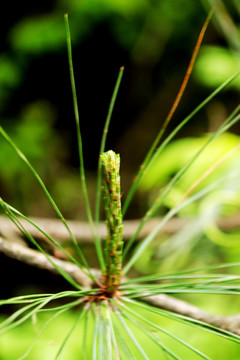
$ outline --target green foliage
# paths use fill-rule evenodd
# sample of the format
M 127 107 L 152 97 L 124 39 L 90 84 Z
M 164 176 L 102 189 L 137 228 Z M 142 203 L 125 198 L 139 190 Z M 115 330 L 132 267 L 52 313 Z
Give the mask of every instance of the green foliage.
M 22 109 L 21 117 L 16 125 L 8 125 L 13 140 L 17 142 L 19 146 L 32 162 L 38 166 L 39 171 L 43 170 L 46 171 L 45 162 L 46 157 L 52 160 L 52 165 L 54 164 L 53 155 L 56 151 L 58 145 L 58 141 L 52 127 L 54 120 L 54 111 L 50 104 L 44 101 L 40 101 L 35 103 L 29 104 Z M 26 175 L 21 163 L 12 150 L 5 142 L 0 142 L 0 167 L 7 169 L 1 173 L 1 183 L 8 193 L 10 199 L 14 199 L 15 204 L 22 206 L 26 209 L 28 206 L 29 193 L 35 190 L 35 184 L 33 180 Z M 8 160 L 8 164 L 6 167 L 6 158 Z M 18 186 L 16 186 L 16 178 L 17 182 Z
M 199 57 L 196 63 L 195 72 L 195 76 L 199 83 L 209 87 L 214 88 L 219 85 L 228 77 L 233 73 L 238 70 L 239 66 L 239 61 L 238 56 L 228 49 L 222 47 L 212 46 L 204 46 L 201 50 Z M 240 82 L 238 77 L 231 85 L 231 88 L 240 88 Z
M 172 267 L 180 269 L 188 264 L 188 266 L 198 263 L 199 267 L 207 263 L 216 261 L 216 244 L 222 248 L 218 249 L 222 257 L 232 261 L 238 257 L 239 251 L 239 233 L 238 229 L 225 232 L 220 229 L 216 222 L 219 217 L 226 218 L 237 213 L 240 205 L 238 174 L 234 177 L 228 176 L 239 168 L 239 136 L 230 133 L 226 133 L 221 135 L 207 146 L 203 152 L 197 157 L 192 165 L 171 190 L 164 199 L 164 207 L 172 209 L 183 199 L 185 193 L 196 185 L 198 190 L 222 178 L 226 178 L 215 189 L 204 198 L 189 205 L 180 211 L 178 215 L 184 219 L 189 218 L 189 222 L 182 230 L 166 239 L 164 236 L 149 249 L 144 260 L 145 266 L 141 265 L 142 257 L 136 267 L 149 273 L 151 266 L 156 266 L 157 271 L 169 271 Z M 170 179 L 176 176 L 181 167 L 188 163 L 191 158 L 192 154 L 197 154 L 201 148 L 208 141 L 210 134 L 200 138 L 185 138 L 174 141 L 165 148 L 155 161 L 142 181 L 141 186 L 144 191 L 150 191 L 149 200 L 158 193 L 163 193 Z M 198 184 L 199 179 L 203 180 Z M 198 257 L 200 252 L 202 256 Z M 219 159 L 223 160 L 218 163 Z
M 65 35 L 64 28 L 62 22 L 58 16 L 54 16 L 44 16 L 37 18 L 33 18 L 24 20 L 13 28 L 10 35 L 11 42 L 13 49 L 19 52 L 23 52 L 27 54 L 38 55 L 45 51 L 56 51 L 61 46 L 62 46 L 65 40 Z
M 141 182 L 141 188 L 145 191 L 152 189 L 161 189 L 169 180 L 173 176 L 179 171 L 184 164 L 191 159 L 192 155 L 197 153 L 209 139 L 211 135 L 209 134 L 202 137 L 194 138 L 193 137 L 176 140 L 170 143 L 154 160 L 146 175 L 143 178 Z M 198 179 L 203 175 L 205 171 L 215 164 L 217 160 L 227 154 L 231 150 L 238 146 L 240 142 L 239 136 L 231 133 L 224 133 L 207 146 L 194 162 L 191 167 L 182 177 L 175 188 L 180 194 L 178 195 L 183 195 L 186 190 Z M 237 150 L 198 186 L 203 187 L 217 179 L 234 168 L 239 157 L 239 150 Z
M 0 59 L 0 77 L 1 85 L 3 88 L 3 90 L 6 86 L 6 88 L 10 87 L 15 86 L 19 83 L 21 76 L 21 75 L 18 68 L 17 68 L 15 63 L 9 58 L 5 57 L 7 56 L 2 56 Z

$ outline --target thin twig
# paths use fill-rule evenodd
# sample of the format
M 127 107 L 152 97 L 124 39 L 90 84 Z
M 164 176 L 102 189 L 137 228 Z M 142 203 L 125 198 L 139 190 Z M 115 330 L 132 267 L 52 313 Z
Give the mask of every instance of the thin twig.
M 43 254 L 38 251 L 29 248 L 25 246 L 20 245 L 19 243 L 11 242 L 7 240 L 0 237 L 0 251 L 7 256 L 12 258 L 23 262 L 29 265 L 34 266 L 38 268 L 47 270 L 55 274 L 59 274 L 55 267 L 51 264 Z M 53 256 L 49 256 L 54 263 L 61 268 L 67 273 L 79 284 L 85 289 L 91 288 L 93 281 L 76 265 L 67 261 L 60 260 Z M 96 271 L 99 279 L 100 273 Z
M 140 298 L 141 301 L 156 307 L 174 312 L 181 315 L 187 316 L 193 319 L 199 320 L 208 324 L 228 331 L 235 334 L 240 335 L 240 314 L 229 316 L 212 315 L 203 311 L 199 308 L 189 303 L 167 295 L 161 294 L 159 295 L 149 296 Z M 55 274 L 59 274 L 56 270 L 43 254 L 35 250 L 30 249 L 24 246 L 14 242 L 11 242 L 0 237 L 0 252 L 11 258 L 21 261 L 29 265 L 37 267 L 41 269 L 47 270 Z M 92 280 L 85 275 L 75 264 L 52 257 L 50 258 L 65 271 L 80 285 L 85 288 L 91 288 L 93 284 Z M 92 272 L 97 279 L 101 279 L 101 272 L 92 268 Z
M 69 235 L 60 221 L 53 218 L 30 218 L 30 220 L 37 224 L 41 228 L 61 243 L 65 241 L 69 241 Z M 66 220 L 71 230 L 78 242 L 84 243 L 93 243 L 91 231 L 87 222 L 83 222 L 72 220 Z M 191 218 L 172 218 L 162 228 L 161 233 L 173 234 L 191 223 Z M 237 214 L 216 220 L 216 224 L 221 230 L 226 231 L 240 227 L 240 213 L 235 213 Z M 11 238 L 12 236 L 16 236 L 20 234 L 19 230 L 16 227 L 6 216 L 0 216 L 0 234 L 7 238 Z M 136 231 L 140 223 L 141 219 L 137 219 L 133 220 L 127 220 L 123 222 L 124 228 L 123 238 L 126 240 L 130 238 Z M 137 239 L 140 240 L 146 236 L 156 227 L 158 223 L 162 221 L 162 217 L 155 217 L 157 218 L 150 219 L 138 235 Z M 41 239 L 44 237 L 39 231 L 30 224 L 22 219 L 21 221 L 27 231 L 34 237 Z M 106 224 L 101 221 L 99 229 L 100 237 L 103 238 L 107 237 Z
M 148 297 L 141 298 L 141 302 L 142 301 L 152 306 L 160 308 L 182 315 L 201 321 L 205 323 L 228 331 L 235 334 L 240 335 L 240 314 L 236 314 L 229 316 L 214 315 L 207 313 L 203 311 L 199 308 L 189 303 L 172 297 L 164 294 L 159 294 L 161 295 L 156 295 Z

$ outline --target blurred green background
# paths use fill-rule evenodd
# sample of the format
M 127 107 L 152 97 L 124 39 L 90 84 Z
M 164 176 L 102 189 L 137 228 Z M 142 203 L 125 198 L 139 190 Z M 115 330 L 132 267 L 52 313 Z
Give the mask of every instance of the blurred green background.
M 78 169 L 77 143 L 70 85 L 63 14 L 68 12 L 72 37 L 74 70 L 77 89 L 86 168 L 91 202 L 94 207 L 95 189 L 95 171 L 97 167 L 99 145 L 110 99 L 120 66 L 126 66 L 110 128 L 107 147 L 121 154 L 121 165 L 123 200 L 138 167 L 161 126 L 174 100 L 183 78 L 199 33 L 210 8 L 215 6 L 215 12 L 209 25 L 191 77 L 181 103 L 168 129 L 167 134 L 220 84 L 239 69 L 240 33 L 240 5 L 238 0 L 130 0 L 73 0 L 37 1 L 31 3 L 4 3 L 2 10 L 0 56 L 0 123 L 9 133 L 37 169 L 66 218 L 85 220 L 86 216 L 80 186 Z M 227 247 L 218 241 L 219 237 L 203 225 L 204 203 L 199 203 L 181 215 L 193 217 L 196 222 L 184 231 L 166 240 L 166 234 L 157 239 L 135 266 L 135 271 L 146 273 L 200 266 L 214 262 L 239 261 L 240 255 L 238 244 Z M 198 137 L 200 142 L 208 132 L 215 131 L 228 114 L 239 104 L 240 79 L 238 79 L 199 113 L 177 136 L 181 143 L 176 143 L 175 154 L 170 148 L 143 183 L 127 215 L 128 218 L 137 218 L 144 214 L 159 186 L 164 186 L 176 171 L 176 156 L 182 153 L 181 164 L 196 150 L 197 143 L 193 143 L 193 137 Z M 0 138 L 0 195 L 8 202 L 29 216 L 53 217 L 54 213 L 31 175 L 6 142 Z M 223 192 L 221 188 L 222 203 L 228 206 L 214 212 L 231 215 L 239 210 L 240 201 L 231 201 L 238 199 L 239 189 L 235 182 L 226 184 Z M 28 268 L 24 264 L 16 279 L 22 284 L 13 290 L 6 285 L 16 281 L 14 276 L 7 279 L 4 295 L 9 296 L 24 291 L 34 291 L 32 283 L 29 290 Z M 58 290 L 64 284 L 37 270 L 30 273 L 38 285 L 35 291 L 52 291 L 52 281 Z M 238 141 L 239 125 L 235 125 L 230 136 L 217 145 L 217 153 L 221 155 L 221 148 L 229 149 Z M 165 207 L 170 208 L 177 202 L 180 189 L 166 200 Z M 1 256 L 2 269 L 16 266 L 16 262 Z M 225 300 L 215 302 L 215 312 L 225 309 Z M 206 298 L 197 303 L 211 310 Z M 216 201 L 210 199 L 210 209 L 216 208 Z M 186 178 L 182 188 L 190 186 Z M 238 309 L 239 301 L 230 310 Z M 231 193 L 228 198 L 225 191 L 230 189 Z M 235 359 L 234 350 L 229 358 Z M 236 167 L 236 163 L 229 163 L 229 166 Z M 161 170 L 164 160 L 166 166 Z M 230 170 L 223 168 L 222 173 Z
M 5 4 L 4 17 L 1 23 L 0 68 L 0 107 L 1 125 L 7 130 L 36 167 L 67 217 L 82 219 L 86 218 L 82 203 L 78 180 L 78 160 L 71 90 L 70 85 L 63 14 L 68 12 L 72 36 L 74 64 L 84 149 L 85 164 L 90 176 L 96 169 L 100 140 L 109 102 L 119 67 L 125 65 L 125 71 L 113 117 L 106 148 L 112 148 L 121 154 L 123 193 L 126 193 L 133 176 L 170 109 L 181 83 L 202 25 L 211 6 L 216 6 L 215 13 L 208 28 L 193 74 L 182 101 L 168 131 L 174 127 L 219 84 L 236 71 L 239 60 L 237 55 L 240 45 L 238 28 L 239 18 L 239 5 L 237 1 L 224 1 L 159 0 L 155 1 L 143 0 L 126 1 L 122 0 L 61 0 L 35 2 L 32 6 L 24 4 L 15 4 L 14 13 Z M 25 211 L 28 215 L 53 216 L 51 209 L 45 202 L 33 179 L 11 149 L 1 139 L 0 146 L 0 189 L 6 200 Z M 209 131 L 213 131 L 238 102 L 240 81 L 238 80 L 194 118 L 178 136 L 201 135 Z M 132 218 L 141 216 L 137 203 L 127 215 Z M 89 186 L 95 182 L 94 177 Z M 31 196 L 32 190 L 36 196 Z

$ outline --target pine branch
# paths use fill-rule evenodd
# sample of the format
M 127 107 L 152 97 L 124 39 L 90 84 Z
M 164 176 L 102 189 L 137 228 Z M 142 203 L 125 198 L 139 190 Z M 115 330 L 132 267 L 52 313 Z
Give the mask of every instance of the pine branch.
M 208 324 L 228 331 L 235 334 L 240 335 L 240 314 L 235 314 L 231 316 L 212 315 L 203 311 L 199 308 L 185 301 L 180 300 L 167 295 L 161 294 L 162 295 L 157 295 L 146 297 L 141 298 L 141 302 L 142 301 L 149 304 L 149 305 L 163 309 L 201 321 Z
M 59 274 L 55 267 L 53 266 L 43 254 L 38 251 L 34 250 L 15 242 L 11 242 L 7 240 L 0 237 L 0 252 L 11 258 L 21 261 L 29 265 L 42 269 L 47 270 L 55 274 Z M 59 259 L 53 256 L 49 256 L 51 260 L 65 271 L 79 284 L 84 288 L 88 289 L 92 287 L 93 281 L 76 265 L 70 262 Z M 97 270 L 96 274 L 100 277 Z
M 189 303 L 167 295 L 162 294 L 153 296 L 139 298 L 140 300 L 152 306 L 174 312 L 206 323 L 207 324 L 223 329 L 235 334 L 240 335 L 240 314 L 229 316 L 212 315 L 203 311 L 199 308 Z M 46 258 L 43 254 L 35 250 L 30 249 L 18 243 L 9 241 L 0 237 L 0 252 L 11 258 L 21 261 L 29 265 L 37 267 L 41 269 L 47 270 L 55 274 L 59 274 L 56 270 Z M 85 288 L 91 288 L 93 284 L 92 280 L 87 277 L 76 265 L 69 262 L 58 259 L 55 257 L 51 256 L 51 259 L 61 267 L 79 284 Z M 101 279 L 101 271 L 92 269 L 92 272 L 97 279 Z
M 69 235 L 63 224 L 58 219 L 40 218 L 36 218 L 30 217 L 29 219 L 35 223 L 53 237 L 57 239 L 61 243 L 69 239 Z M 93 243 L 93 240 L 90 227 L 88 223 L 74 220 L 67 220 L 69 227 L 77 240 L 79 242 Z M 238 213 L 228 217 L 221 218 L 216 221 L 216 225 L 223 231 L 228 231 L 232 229 L 240 227 L 240 214 Z M 180 230 L 190 223 L 191 219 L 181 218 L 172 218 L 162 228 L 161 232 L 172 234 Z M 13 235 L 17 236 L 21 233 L 12 222 L 5 216 L 0 216 L 0 233 L 9 239 Z M 123 221 L 124 230 L 123 237 L 124 241 L 130 239 L 136 231 L 141 221 L 139 218 L 135 220 L 127 220 Z M 160 217 L 156 218 L 150 219 L 138 235 L 137 240 L 141 239 L 147 236 L 156 226 L 161 221 Z M 41 233 L 29 223 L 21 219 L 21 221 L 27 231 L 34 237 L 41 239 L 45 239 Z M 105 238 L 107 234 L 106 226 L 105 222 L 101 222 L 99 226 L 99 233 L 101 238 Z

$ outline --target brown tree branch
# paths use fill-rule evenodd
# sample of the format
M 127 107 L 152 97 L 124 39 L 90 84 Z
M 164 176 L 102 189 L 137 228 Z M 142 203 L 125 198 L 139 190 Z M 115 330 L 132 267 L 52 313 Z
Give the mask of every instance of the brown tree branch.
M 162 295 L 157 295 L 139 298 L 140 300 L 150 305 L 174 312 L 201 321 L 219 328 L 227 330 L 235 334 L 240 335 L 240 314 L 229 316 L 222 316 L 214 315 L 204 312 L 199 308 L 190 304 L 189 303 L 167 295 L 161 294 Z M 12 242 L 9 241 L 0 237 L 0 251 L 5 255 L 23 262 L 29 265 L 50 271 L 56 274 L 59 274 L 52 264 L 49 262 L 43 254 L 35 250 L 29 249 L 29 248 L 18 243 Z M 78 283 L 85 288 L 91 288 L 93 284 L 92 280 L 74 264 L 56 258 L 51 255 L 51 260 L 53 261 L 64 270 Z M 93 275 L 98 279 L 102 278 L 99 270 L 92 270 Z
M 29 218 L 50 235 L 60 242 L 65 241 L 69 239 L 69 234 L 61 221 L 57 219 L 37 218 Z M 91 230 L 88 224 L 89 223 L 72 220 L 68 220 L 67 222 L 73 234 L 79 242 L 93 242 Z M 162 228 L 161 232 L 172 234 L 180 230 L 192 221 L 190 219 L 174 218 L 168 221 Z M 217 226 L 224 231 L 240 227 L 240 215 L 239 213 L 229 217 L 220 218 L 216 222 Z M 0 233 L 6 237 L 10 238 L 9 234 L 20 234 L 20 232 L 16 226 L 5 216 L 0 216 Z M 124 221 L 124 239 L 126 240 L 132 237 L 136 231 L 139 225 L 141 220 L 137 219 L 138 220 L 128 220 Z M 154 218 L 149 220 L 139 234 L 137 239 L 141 239 L 148 235 L 158 224 L 161 220 L 160 216 L 159 218 Z M 41 238 L 45 238 L 37 229 L 26 221 L 21 218 L 21 222 L 28 232 L 34 237 Z M 103 238 L 107 236 L 105 222 L 100 223 L 99 231 L 100 237 Z
M 38 268 L 47 270 L 55 274 L 60 274 L 57 270 L 49 261 L 43 254 L 38 251 L 29 248 L 18 243 L 12 242 L 9 241 L 0 237 L 0 251 L 7 256 L 12 258 L 23 262 L 27 264 Z M 60 267 L 74 279 L 80 285 L 85 288 L 92 288 L 92 280 L 76 265 L 72 263 L 58 259 L 53 256 L 49 256 L 52 261 L 58 266 Z
M 140 300 L 153 306 L 177 313 L 178 314 L 186 316 L 203 322 L 221 329 L 223 329 L 240 336 L 240 314 L 236 314 L 229 316 L 214 315 L 207 313 L 203 311 L 199 308 L 185 301 L 177 299 L 167 295 L 162 294 L 160 295 L 156 295 L 148 297 L 144 297 L 140 299 Z

